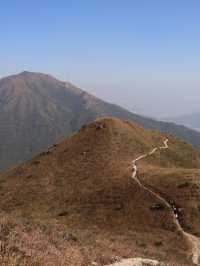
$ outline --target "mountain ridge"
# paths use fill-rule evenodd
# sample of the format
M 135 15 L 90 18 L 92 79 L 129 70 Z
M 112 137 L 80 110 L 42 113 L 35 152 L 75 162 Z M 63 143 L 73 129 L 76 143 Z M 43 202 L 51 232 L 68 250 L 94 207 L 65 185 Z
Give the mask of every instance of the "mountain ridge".
M 2 170 L 30 159 L 37 154 L 46 149 L 50 146 L 79 130 L 83 125 L 92 122 L 98 117 L 111 116 L 135 122 L 146 128 L 160 130 L 174 135 L 200 147 L 200 133 L 175 124 L 162 122 L 158 121 L 135 114 L 117 105 L 106 102 L 84 91 L 68 82 L 59 81 L 50 75 L 25 71 L 17 75 L 14 75 L 0 79 L 0 121 L 1 125 L 0 130 L 0 169 Z
M 172 117 L 165 120 L 170 121 L 171 121 L 178 124 L 183 125 L 190 128 L 194 129 L 198 131 L 200 131 L 200 112 L 196 112 L 196 113 L 185 114 L 180 116 L 174 117 Z
M 169 201 L 183 209 L 180 222 L 187 233 L 198 234 L 200 214 L 196 203 L 200 197 L 198 188 L 200 175 L 199 164 L 200 152 L 185 142 L 159 132 L 145 129 L 134 123 L 113 118 L 99 118 L 49 150 L 38 155 L 29 161 L 0 174 L 0 184 L 1 188 L 0 199 L 0 228 L 6 228 L 7 234 L 1 243 L 6 247 L 2 250 L 9 256 L 26 261 L 19 265 L 28 265 L 33 262 L 45 265 L 53 261 L 55 265 L 69 265 L 73 266 L 88 265 L 95 261 L 99 265 L 109 265 L 116 256 L 124 258 L 148 257 L 167 264 L 163 265 L 192 265 L 190 257 L 191 251 L 187 241 L 177 228 L 174 222 L 173 213 L 155 196 L 142 188 L 132 177 L 132 160 L 142 155 L 150 152 L 156 147 L 163 147 L 163 142 L 166 138 L 170 141 L 168 148 L 158 151 L 139 162 L 139 178 L 141 182 Z M 41 257 L 40 248 L 45 246 L 45 251 Z M 192 198 L 188 199 L 192 194 Z

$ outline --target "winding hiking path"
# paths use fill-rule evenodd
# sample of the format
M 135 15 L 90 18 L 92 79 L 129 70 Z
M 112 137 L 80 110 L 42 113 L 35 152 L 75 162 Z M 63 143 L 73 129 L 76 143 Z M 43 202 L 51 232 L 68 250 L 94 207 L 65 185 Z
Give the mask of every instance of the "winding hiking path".
M 173 213 L 173 219 L 175 224 L 176 224 L 178 231 L 182 232 L 182 233 L 186 238 L 191 245 L 192 251 L 192 260 L 194 264 L 199 265 L 200 261 L 200 239 L 197 237 L 184 231 L 179 221 L 179 217 L 177 208 L 174 203 L 169 203 L 166 199 L 162 197 L 157 193 L 153 191 L 141 183 L 138 176 L 138 169 L 137 162 L 149 156 L 151 156 L 158 150 L 162 150 L 167 149 L 169 148 L 168 144 L 169 140 L 165 138 L 163 146 L 154 148 L 152 151 L 146 154 L 140 156 L 132 161 L 132 177 L 137 183 L 140 187 L 148 192 L 164 203 L 168 208 L 172 209 Z

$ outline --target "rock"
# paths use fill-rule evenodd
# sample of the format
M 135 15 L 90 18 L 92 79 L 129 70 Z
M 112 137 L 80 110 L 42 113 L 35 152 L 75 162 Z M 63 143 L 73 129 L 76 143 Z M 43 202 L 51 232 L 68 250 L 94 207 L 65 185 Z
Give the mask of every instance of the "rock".
M 112 258 L 113 262 L 120 262 L 118 261 L 122 260 L 122 258 L 118 256 L 115 256 Z
M 94 262 L 92 262 L 87 266 L 98 266 L 98 263 Z
M 101 123 L 96 123 L 96 125 L 95 125 L 97 130 L 104 129 L 105 128 L 105 124 Z
M 109 265 L 104 265 L 107 266 L 164 266 L 166 265 L 156 260 L 147 259 L 137 258 L 133 258 L 131 259 L 124 259 L 119 262 L 114 263 Z
M 66 233 L 63 235 L 63 239 L 67 241 L 72 241 L 77 242 L 78 240 L 76 236 L 74 234 L 70 233 Z

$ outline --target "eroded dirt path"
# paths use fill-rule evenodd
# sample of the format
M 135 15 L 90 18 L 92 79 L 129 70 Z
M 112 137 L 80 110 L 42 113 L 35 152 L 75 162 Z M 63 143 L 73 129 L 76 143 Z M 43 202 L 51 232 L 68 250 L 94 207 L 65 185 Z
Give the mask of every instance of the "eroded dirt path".
M 174 223 L 176 224 L 178 230 L 181 231 L 191 245 L 192 253 L 192 262 L 197 265 L 200 265 L 200 239 L 197 237 L 184 231 L 179 221 L 179 215 L 177 207 L 175 205 L 159 195 L 159 194 L 150 189 L 144 185 L 142 183 L 139 179 L 138 174 L 138 167 L 137 162 L 149 156 L 152 156 L 157 150 L 161 150 L 168 149 L 168 144 L 169 140 L 165 138 L 163 146 L 157 147 L 155 148 L 150 152 L 146 154 L 140 156 L 132 161 L 132 177 L 137 183 L 140 187 L 147 191 L 165 204 L 165 206 L 166 206 L 172 210 Z

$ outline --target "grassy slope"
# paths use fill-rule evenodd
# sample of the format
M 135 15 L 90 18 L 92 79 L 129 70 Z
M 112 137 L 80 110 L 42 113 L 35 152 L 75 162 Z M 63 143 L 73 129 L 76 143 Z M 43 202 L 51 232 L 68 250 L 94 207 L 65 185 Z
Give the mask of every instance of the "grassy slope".
M 28 253 L 26 247 L 28 241 L 20 236 L 25 232 L 30 238 L 31 232 L 38 232 L 40 245 L 53 235 L 54 239 L 50 241 L 48 248 L 51 256 L 58 262 L 62 256 L 63 251 L 71 240 L 65 242 L 62 235 L 66 232 L 71 232 L 76 235 L 78 241 L 73 242 L 73 252 L 77 253 L 75 261 L 72 256 L 70 261 L 63 265 L 80 265 L 94 260 L 98 262 L 107 263 L 111 261 L 113 256 L 135 257 L 140 256 L 159 259 L 171 262 L 176 260 L 182 265 L 187 262 L 187 245 L 181 235 L 177 232 L 172 220 L 172 215 L 168 209 L 161 211 L 152 211 L 151 206 L 158 201 L 149 194 L 140 189 L 131 178 L 131 161 L 139 155 L 150 151 L 153 147 L 161 145 L 166 136 L 159 133 L 145 130 L 137 125 L 115 119 L 107 118 L 91 124 L 47 153 L 38 156 L 28 163 L 8 171 L 0 176 L 0 207 L 4 214 L 9 212 L 9 217 L 17 217 L 17 225 L 8 229 L 11 235 L 16 229 L 19 236 L 15 235 L 15 244 L 18 251 L 23 251 L 26 257 Z M 142 176 L 146 182 L 164 189 L 168 188 L 165 193 L 174 193 L 170 181 L 166 186 L 162 177 L 166 178 L 167 167 L 174 170 L 174 182 L 179 180 L 180 176 L 186 178 L 188 172 L 185 168 L 198 168 L 200 155 L 193 147 L 170 137 L 170 149 L 157 154 L 149 161 L 145 161 L 141 163 Z M 29 262 L 36 260 L 42 265 L 47 262 L 47 256 L 41 258 L 36 240 L 33 240 L 29 247 L 35 255 L 30 258 L 26 258 Z M 149 171 L 149 165 L 160 172 L 154 180 L 156 173 Z M 105 128 L 99 130 L 95 127 L 99 123 L 104 124 Z M 183 190 L 177 189 L 175 197 L 179 197 Z M 190 214 L 185 219 L 185 223 L 190 223 Z M 53 253 L 51 244 L 56 249 L 57 255 Z M 5 241 L 8 250 L 10 238 Z M 194 222 L 198 225 L 198 216 Z M 200 170 L 195 170 L 198 174 Z

